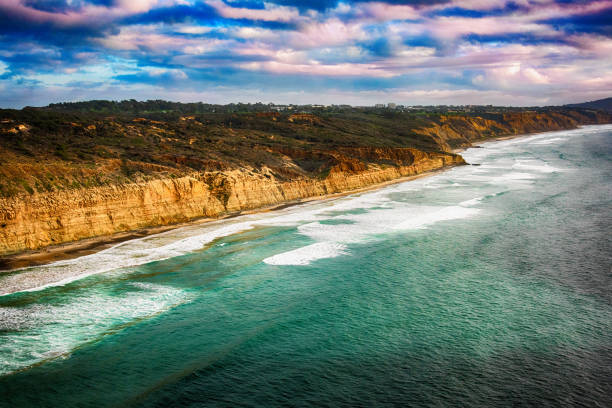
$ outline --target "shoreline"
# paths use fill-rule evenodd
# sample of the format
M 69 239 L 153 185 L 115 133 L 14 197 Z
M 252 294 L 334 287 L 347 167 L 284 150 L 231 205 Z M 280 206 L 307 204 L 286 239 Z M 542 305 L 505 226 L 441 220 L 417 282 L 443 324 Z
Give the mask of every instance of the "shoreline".
M 472 146 L 458 148 L 451 151 L 456 154 L 457 154 L 466 150 L 470 148 L 483 148 L 482 146 L 476 145 L 482 143 L 495 142 L 509 140 L 522 137 L 526 137 L 544 133 L 554 132 L 556 131 L 543 131 L 541 132 L 536 132 L 525 134 L 518 134 L 502 136 L 491 138 L 487 138 L 474 140 Z M 583 126 L 573 129 L 568 130 L 574 130 Z
M 219 217 L 203 217 L 176 224 L 153 227 L 146 227 L 141 229 L 94 237 L 72 242 L 50 246 L 41 249 L 0 256 L 0 274 L 4 274 L 29 267 L 46 265 L 58 261 L 74 259 L 84 256 L 93 254 L 112 247 L 122 242 L 154 235 L 183 227 L 230 219 L 245 215 L 269 212 L 306 204 L 312 202 L 330 200 L 354 194 L 381 189 L 387 186 L 434 175 L 458 166 L 450 165 L 439 169 L 410 176 L 406 176 L 360 188 L 336 193 L 310 197 L 276 204 L 249 210 L 225 214 Z
M 487 138 L 479 139 L 472 141 L 472 146 L 458 148 L 451 151 L 456 154 L 457 154 L 470 148 L 483 148 L 482 146 L 476 145 L 482 143 L 495 142 L 509 140 L 517 138 L 532 136 L 540 134 L 565 131 L 574 130 L 580 129 L 586 126 L 593 126 L 595 125 L 583 125 L 585 124 L 570 129 L 550 130 L 544 131 L 534 132 L 523 134 L 515 134 L 503 136 L 499 136 L 491 138 Z M 609 123 L 602 123 L 594 126 L 609 125 Z

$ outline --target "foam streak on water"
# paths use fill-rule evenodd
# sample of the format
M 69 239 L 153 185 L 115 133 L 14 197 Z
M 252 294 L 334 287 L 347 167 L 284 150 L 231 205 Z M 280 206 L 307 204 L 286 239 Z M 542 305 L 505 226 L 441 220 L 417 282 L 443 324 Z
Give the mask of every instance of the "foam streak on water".
M 95 340 L 121 326 L 142 318 L 153 315 L 188 300 L 190 296 L 175 288 L 152 284 L 136 282 L 124 285 L 122 296 L 114 296 L 110 293 L 96 289 L 86 290 L 65 302 L 58 304 L 34 304 L 24 307 L 0 307 L 0 332 L 18 333 L 18 335 L 3 336 L 5 341 L 0 343 L 0 375 L 35 364 L 48 359 L 67 356 L 71 350 L 82 344 Z
M 271 265 L 307 265 L 316 260 L 335 257 L 345 254 L 346 248 L 344 245 L 332 242 L 320 242 L 299 248 L 295 250 L 289 251 L 269 257 L 262 261 Z

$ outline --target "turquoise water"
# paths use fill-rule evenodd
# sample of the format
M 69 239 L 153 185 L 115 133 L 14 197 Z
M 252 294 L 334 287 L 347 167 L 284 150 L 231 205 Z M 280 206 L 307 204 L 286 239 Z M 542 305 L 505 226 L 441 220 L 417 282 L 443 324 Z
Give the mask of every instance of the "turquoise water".
M 612 406 L 612 386 L 612 126 L 598 126 L 483 144 L 484 148 L 464 151 L 465 159 L 480 166 L 463 166 L 437 175 L 367 193 L 206 225 L 193 226 L 130 242 L 91 256 L 0 275 L 0 289 L 20 280 L 30 282 L 36 290 L 0 296 L 0 407 L 164 407 L 337 406 Z

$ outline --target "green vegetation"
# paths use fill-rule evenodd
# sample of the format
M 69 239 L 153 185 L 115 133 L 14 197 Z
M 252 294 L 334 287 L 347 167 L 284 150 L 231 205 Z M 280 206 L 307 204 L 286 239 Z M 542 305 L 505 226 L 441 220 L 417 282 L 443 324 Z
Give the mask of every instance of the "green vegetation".
M 491 119 L 499 126 L 481 131 L 480 137 L 499 135 L 511 128 L 505 116 L 508 112 L 525 112 L 515 108 L 471 107 L 471 112 L 458 113 L 453 107 L 431 109 L 423 107 L 416 109 L 356 108 L 348 106 L 316 107 L 312 106 L 249 104 L 214 105 L 199 103 L 184 104 L 157 100 L 143 102 L 131 101 L 104 101 L 52 104 L 45 108 L 27 108 L 20 110 L 0 110 L 0 195 L 5 197 L 23 193 L 46 192 L 126 183 L 160 177 L 176 177 L 197 172 L 216 172 L 234 168 L 249 168 L 256 172 L 266 165 L 278 179 L 289 179 L 299 174 L 325 178 L 334 162 L 333 152 L 342 149 L 361 147 L 411 147 L 426 151 L 448 150 L 462 141 L 448 140 L 448 145 L 426 131 L 444 123 L 460 133 L 467 128 L 465 118 Z M 539 108 L 538 112 L 555 112 L 563 121 L 576 117 L 583 122 L 596 114 L 592 111 L 557 108 Z M 292 167 L 286 167 L 287 156 L 296 164 Z M 216 186 L 220 194 L 224 194 L 222 186 Z

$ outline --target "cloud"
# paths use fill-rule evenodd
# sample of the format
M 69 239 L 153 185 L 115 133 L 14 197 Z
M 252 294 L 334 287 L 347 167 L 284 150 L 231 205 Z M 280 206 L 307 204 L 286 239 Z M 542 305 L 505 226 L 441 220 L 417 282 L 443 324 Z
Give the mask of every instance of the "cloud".
M 519 63 L 512 63 L 505 66 L 485 69 L 485 73 L 475 76 L 473 81 L 474 85 L 485 86 L 488 88 L 501 89 L 516 89 L 516 87 L 531 87 L 550 83 L 551 79 L 545 74 L 532 67 L 526 67 Z
M 397 20 L 417 19 L 421 17 L 419 12 L 411 5 L 398 5 L 381 2 L 372 2 L 370 3 L 364 3 L 361 7 L 361 11 L 364 15 L 380 21 Z
M 233 7 L 221 0 L 207 0 L 207 4 L 212 7 L 223 17 L 231 19 L 238 19 L 287 22 L 296 20 L 299 16 L 299 12 L 296 8 L 292 7 L 274 5 L 270 3 L 264 3 L 264 9 L 258 9 L 238 7 Z
M 116 0 L 115 4 L 117 8 L 129 13 L 139 13 L 146 12 L 150 10 L 158 4 L 158 0 Z
M 366 101 L 366 96 L 415 100 L 444 101 L 454 97 L 487 102 L 487 98 L 546 103 L 565 100 L 570 95 L 590 95 L 587 100 L 612 90 L 612 0 L 443 0 L 439 1 L 257 0 L 0 0 L 0 78 L 4 103 L 19 107 L 36 97 L 41 104 L 62 96 L 87 95 L 99 97 L 126 85 L 134 97 L 195 95 L 190 90 L 215 89 L 221 100 L 233 95 L 239 99 L 241 89 L 282 100 L 301 93 L 322 98 L 340 98 L 336 101 Z
M 346 22 L 336 17 L 332 17 L 322 22 L 317 21 L 304 23 L 299 26 L 297 30 L 288 35 L 286 41 L 294 47 L 299 48 L 316 48 L 349 44 L 356 41 L 362 41 L 367 39 L 367 34 L 364 28 L 364 24 L 360 22 Z
M 169 53 L 198 54 L 214 50 L 224 41 L 213 38 L 196 38 L 180 36 L 175 36 L 170 33 L 160 32 L 158 25 L 151 25 L 147 26 L 129 26 L 121 29 L 119 33 L 110 35 L 94 40 L 107 49 L 117 51 L 138 51 L 152 55 L 160 55 Z
M 343 77 L 350 76 L 388 77 L 395 75 L 374 64 L 352 64 L 348 63 L 338 64 L 322 64 L 315 61 L 311 61 L 307 64 L 291 63 L 286 63 L 279 61 L 267 61 L 265 62 L 253 62 L 239 65 L 240 67 L 249 70 L 263 70 L 270 73 L 287 74 L 296 74 L 314 76 L 339 76 Z

